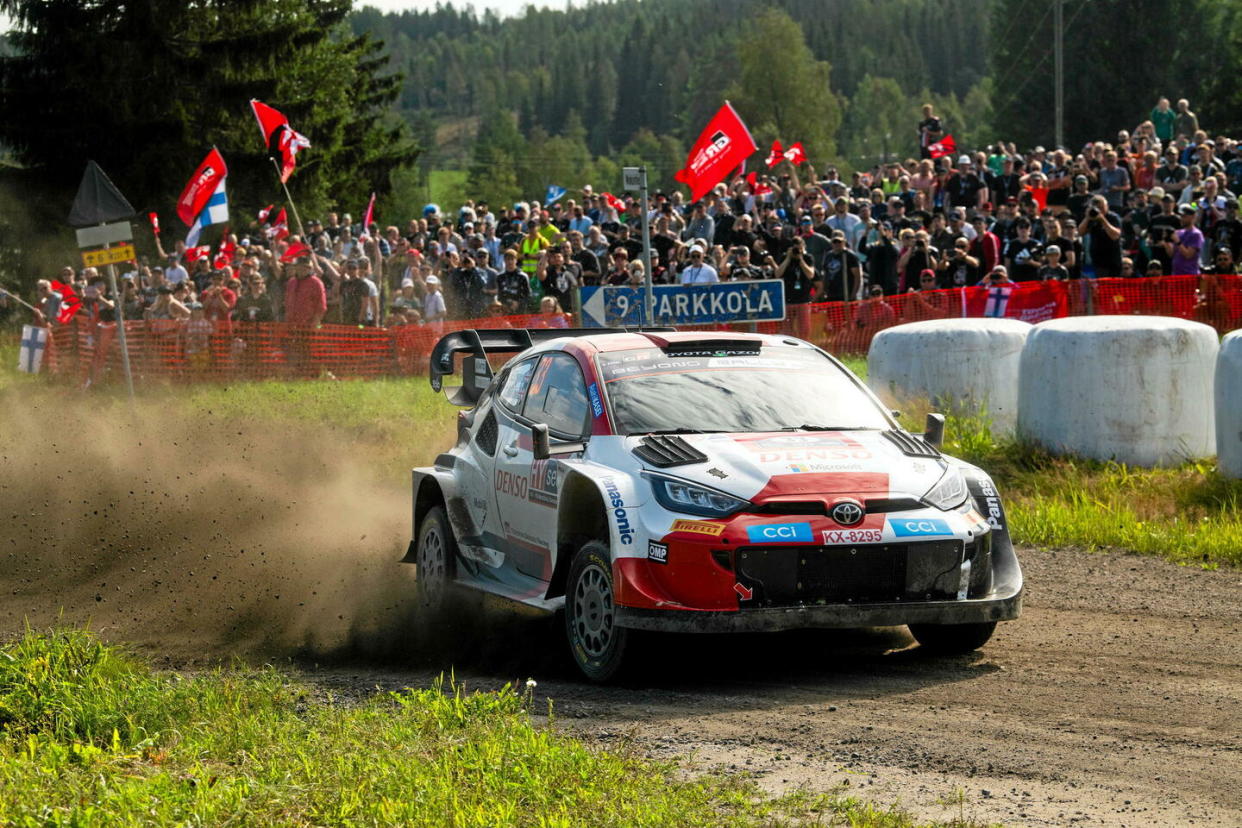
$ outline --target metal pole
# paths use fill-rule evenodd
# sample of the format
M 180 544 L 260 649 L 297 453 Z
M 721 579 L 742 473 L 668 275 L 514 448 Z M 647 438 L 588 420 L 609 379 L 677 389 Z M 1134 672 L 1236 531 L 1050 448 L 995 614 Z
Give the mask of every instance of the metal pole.
M 1055 143 L 1057 148 L 1064 148 L 1063 89 L 1064 72 L 1063 59 L 1063 0 L 1054 0 L 1054 57 L 1055 109 Z
M 116 321 L 118 341 L 121 352 L 122 364 L 127 386 L 128 393 L 131 403 L 134 403 L 135 396 L 128 350 L 123 311 L 123 297 L 117 286 L 114 264 L 108 263 L 107 270 L 110 290 L 114 298 L 114 312 Z M 105 244 L 104 249 L 110 249 L 110 244 Z
M 649 325 L 655 325 L 655 304 L 653 284 L 654 270 L 651 259 L 651 252 L 649 218 L 649 204 L 647 174 L 646 167 L 640 167 L 642 177 L 641 200 L 642 215 L 641 220 L 645 278 L 646 285 L 645 298 L 646 311 L 644 322 Z
M 294 214 L 300 238 L 305 241 L 305 233 L 296 206 L 291 197 L 286 182 L 282 180 L 281 183 L 288 203 Z M 280 167 L 274 158 L 271 160 L 277 173 L 277 177 L 281 179 L 280 171 Z

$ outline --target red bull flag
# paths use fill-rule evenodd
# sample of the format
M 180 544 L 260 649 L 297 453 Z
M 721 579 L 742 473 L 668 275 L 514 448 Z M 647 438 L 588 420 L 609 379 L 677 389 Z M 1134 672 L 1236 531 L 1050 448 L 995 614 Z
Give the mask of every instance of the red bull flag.
M 218 150 L 213 148 L 195 171 L 183 191 L 177 202 L 177 214 L 187 226 L 193 225 L 206 206 L 221 183 L 227 175 L 227 167 Z
M 691 199 L 696 201 L 727 176 L 735 168 L 758 149 L 747 128 L 731 105 L 727 101 L 715 115 L 701 134 L 689 154 L 685 168 L 675 174 L 676 179 L 686 184 L 691 189 Z

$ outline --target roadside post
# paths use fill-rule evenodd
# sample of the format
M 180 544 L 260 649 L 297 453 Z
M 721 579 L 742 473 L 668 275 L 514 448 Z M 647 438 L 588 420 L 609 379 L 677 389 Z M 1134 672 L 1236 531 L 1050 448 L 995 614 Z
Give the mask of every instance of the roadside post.
M 623 189 L 630 191 L 638 190 L 641 194 L 641 220 L 645 292 L 644 311 L 641 324 L 653 324 L 655 304 L 653 280 L 653 267 L 651 261 L 651 252 L 649 218 L 649 201 L 647 171 L 645 166 L 623 168 Z
M 123 370 L 131 403 L 135 397 L 123 313 L 123 298 L 118 289 L 114 263 L 133 260 L 137 264 L 135 250 L 132 244 L 132 226 L 128 220 L 137 213 L 98 165 L 89 160 L 70 212 L 68 223 L 75 228 L 79 247 L 83 249 L 82 258 L 86 267 L 106 265 L 110 291 L 115 298 L 114 311 Z M 116 247 L 111 246 L 119 242 L 123 243 Z

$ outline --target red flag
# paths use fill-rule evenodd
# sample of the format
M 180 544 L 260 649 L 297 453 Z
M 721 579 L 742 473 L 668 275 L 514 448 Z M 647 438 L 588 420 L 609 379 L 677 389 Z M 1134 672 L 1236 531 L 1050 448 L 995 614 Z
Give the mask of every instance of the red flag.
M 274 208 L 274 204 L 270 204 L 265 208 L 260 210 L 257 215 L 258 220 L 261 224 L 267 221 L 267 219 L 271 212 Z
M 783 157 L 794 165 L 798 165 L 806 161 L 806 156 L 803 148 L 801 142 L 797 142 L 789 147 L 784 153 Z
M 149 212 L 149 218 L 154 234 L 158 236 L 160 233 L 160 228 L 158 216 L 157 212 Z
M 770 152 L 766 160 L 766 164 L 770 169 L 786 159 L 779 140 L 775 140 L 772 145 Z
M 311 146 L 308 139 L 291 128 L 286 117 L 277 110 L 252 98 L 250 102 L 254 114 L 258 122 L 270 156 L 279 160 L 281 167 L 281 182 L 286 182 L 296 166 L 296 156 L 298 151 Z
M 62 298 L 56 321 L 61 324 L 67 324 L 81 308 L 81 301 L 72 286 L 52 279 L 51 284 L 52 290 L 61 294 Z
M 191 247 L 186 248 L 184 254 L 184 258 L 187 263 L 193 262 L 199 259 L 210 257 L 210 246 L 206 245 Z
M 626 208 L 625 202 L 609 192 L 604 192 L 603 196 L 610 207 L 611 207 L 619 213 L 624 212 Z
M 299 241 L 289 245 L 285 252 L 281 255 L 280 260 L 283 263 L 288 263 L 293 261 L 298 258 L 305 256 L 311 256 L 311 250 L 309 246 L 303 242 Z
M 371 195 L 369 203 L 365 211 L 363 222 L 363 232 L 369 232 L 369 229 L 373 221 L 376 196 L 374 192 Z
M 1068 295 L 1064 284 L 1058 281 L 1026 282 L 995 286 L 981 285 L 965 288 L 965 315 L 975 317 L 1010 318 L 1033 323 L 1068 316 Z
M 289 236 L 288 223 L 286 209 L 282 208 L 275 218 L 272 226 L 266 232 L 269 238 L 278 241 L 283 239 Z
M 223 177 L 227 175 L 227 167 L 218 150 L 213 148 L 193 174 L 177 202 L 177 214 L 187 226 L 191 226 L 202 211 Z
M 752 172 L 747 175 L 746 180 L 753 195 L 758 196 L 766 195 L 772 191 L 770 187 L 765 184 L 758 181 L 757 173 Z
M 756 146 L 747 128 L 730 104 L 726 102 L 703 130 L 688 156 L 685 168 L 676 173 L 675 178 L 688 185 L 691 191 L 691 200 L 696 201 L 720 181 L 744 159 L 756 151 Z
M 232 241 L 228 228 L 226 228 L 220 243 L 217 255 L 213 263 L 215 269 L 222 269 L 226 266 L 232 264 L 237 247 L 236 243 Z
M 934 159 L 953 154 L 957 150 L 953 136 L 950 134 L 944 136 L 941 141 L 931 144 L 927 147 L 930 157 Z

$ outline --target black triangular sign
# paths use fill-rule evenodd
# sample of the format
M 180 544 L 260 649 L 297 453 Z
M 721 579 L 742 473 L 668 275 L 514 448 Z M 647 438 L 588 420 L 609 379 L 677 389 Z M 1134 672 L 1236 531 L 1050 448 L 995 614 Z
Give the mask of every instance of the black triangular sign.
M 80 228 L 127 219 L 137 215 L 135 210 L 102 170 L 94 161 L 89 160 L 69 215 L 68 222 L 72 227 Z

